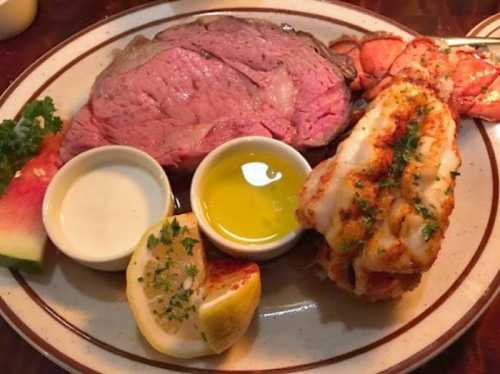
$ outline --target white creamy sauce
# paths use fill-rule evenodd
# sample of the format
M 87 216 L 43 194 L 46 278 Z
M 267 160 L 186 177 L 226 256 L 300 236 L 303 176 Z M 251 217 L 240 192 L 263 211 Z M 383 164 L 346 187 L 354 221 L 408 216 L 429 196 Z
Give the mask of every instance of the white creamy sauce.
M 160 219 L 165 203 L 165 195 L 157 181 L 145 169 L 127 164 L 112 164 L 99 167 L 81 175 L 70 186 L 61 204 L 60 215 L 62 229 L 67 240 L 72 247 L 97 258 L 106 257 L 123 252 L 136 244 L 146 229 Z

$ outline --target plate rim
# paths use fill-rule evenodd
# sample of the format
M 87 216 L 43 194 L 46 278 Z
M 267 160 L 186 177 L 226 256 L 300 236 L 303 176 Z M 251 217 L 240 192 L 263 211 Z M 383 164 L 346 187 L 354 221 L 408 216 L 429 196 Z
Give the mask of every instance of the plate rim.
M 423 349 L 413 354 L 397 364 L 383 371 L 383 373 L 389 373 L 409 370 L 425 362 L 438 354 L 457 339 L 471 325 L 478 319 L 500 290 L 500 270 L 482 296 L 478 298 L 471 308 L 447 331 Z M 7 321 L 20 335 L 45 356 L 54 361 L 59 365 L 64 364 L 74 369 L 95 372 L 91 369 L 69 357 L 39 336 L 14 314 L 0 296 L 0 311 Z M 19 75 L 0 96 L 0 107 L 7 100 L 17 87 L 23 81 L 30 75 L 32 71 L 63 47 L 94 29 L 121 17 L 151 7 L 161 4 L 175 2 L 180 0 L 158 0 L 130 8 L 90 25 L 69 37 L 46 52 Z M 254 7 L 248 8 L 230 7 L 230 8 L 207 10 L 189 13 L 181 13 L 155 21 L 145 23 L 135 28 L 128 30 L 92 47 L 68 63 L 54 74 L 55 79 L 66 70 L 97 49 L 122 37 L 126 34 L 158 23 L 162 23 L 195 14 L 221 11 L 248 10 L 260 11 L 271 9 Z M 328 3 L 332 3 L 342 7 L 354 9 L 390 23 L 407 32 L 417 37 L 418 33 L 395 21 L 364 8 L 334 0 L 319 0 Z M 492 171 L 492 176 L 497 188 L 493 188 L 493 195 L 498 194 L 498 166 L 492 144 L 485 130 L 481 121 L 475 121 L 479 129 L 483 128 L 482 137 L 488 139 L 492 155 L 489 159 Z M 265 369 L 258 372 L 278 372 L 304 370 L 327 366 L 335 362 L 319 364 L 330 359 L 325 359 L 314 363 L 275 369 Z M 488 219 L 487 225 L 493 230 L 497 215 L 498 199 L 497 195 L 496 205 L 492 204 L 490 213 L 494 220 Z M 170 369 L 203 372 L 214 372 L 211 370 L 173 365 Z M 53 81 L 52 76 L 35 91 L 30 100 Z M 18 330 L 19 326 L 9 318 L 8 312 L 11 312 L 11 316 L 31 333 L 29 337 L 25 336 L 26 331 L 22 329 Z M 472 32 L 478 32 L 483 28 L 475 30 L 477 26 L 482 25 L 488 18 L 475 27 L 468 35 Z M 301 12 L 305 15 L 318 16 L 313 13 Z M 486 238 L 485 249 L 490 235 L 482 235 Z M 273 8 L 286 13 L 287 9 Z M 476 263 L 471 259 L 471 270 Z M 500 17 L 500 13 L 489 18 Z M 433 312 L 431 311 L 422 318 L 423 319 Z M 56 352 L 63 356 L 52 355 Z M 9 311 L 5 314 L 4 306 Z M 475 256 L 481 244 L 473 255 Z M 447 290 L 438 300 L 448 292 Z M 215 372 L 227 372 L 221 370 Z M 302 13 L 295 11 L 291 11 L 295 13 Z M 232 372 L 243 372 L 237 370 Z
M 495 29 L 491 30 L 488 34 L 483 36 L 489 37 L 487 36 L 489 36 L 494 32 L 499 29 L 500 29 L 500 12 L 497 13 L 492 15 L 488 17 L 481 21 L 470 30 L 468 32 L 465 36 L 478 36 L 481 31 L 482 31 L 488 26 L 496 21 L 499 21 L 499 25 Z

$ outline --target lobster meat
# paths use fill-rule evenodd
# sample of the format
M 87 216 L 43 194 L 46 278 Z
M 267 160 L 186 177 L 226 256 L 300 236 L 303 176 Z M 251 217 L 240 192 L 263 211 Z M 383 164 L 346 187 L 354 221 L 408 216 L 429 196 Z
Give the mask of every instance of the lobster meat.
M 364 115 L 354 127 L 351 133 L 338 147 L 335 155 L 316 166 L 307 178 L 300 195 L 297 216 L 303 227 L 312 228 L 323 234 L 325 241 L 319 250 L 318 263 L 326 273 L 340 288 L 373 301 L 395 298 L 419 285 L 420 275 L 429 269 L 438 255 L 454 203 L 455 173 L 461 162 L 456 141 L 456 123 L 448 106 L 437 97 L 435 91 L 407 80 L 398 78 L 371 102 Z
M 344 37 L 330 42 L 329 47 L 333 52 L 350 57 L 357 72 L 357 76 L 351 83 L 351 91 L 363 91 L 363 97 L 368 100 L 373 99 L 396 78 L 407 78 L 424 82 L 436 91 L 441 99 L 449 105 L 455 115 L 480 118 L 490 121 L 500 121 L 500 62 L 490 53 L 474 49 L 470 47 L 452 48 L 431 38 L 418 37 L 408 42 L 397 36 L 385 33 L 375 33 L 362 38 Z
M 408 42 L 397 36 L 385 33 L 377 33 L 361 38 L 343 37 L 330 43 L 329 47 L 333 53 L 350 60 L 358 75 L 350 82 L 351 91 L 356 92 L 371 104 L 360 109 L 354 106 L 352 120 L 355 124 L 350 134 L 339 144 L 335 155 L 316 166 L 307 178 L 300 195 L 297 217 L 304 227 L 313 228 L 325 238 L 319 248 L 317 261 L 326 274 L 341 289 L 373 301 L 394 299 L 419 285 L 421 275 L 431 267 L 439 252 L 455 202 L 454 196 L 455 178 L 461 160 L 456 139 L 459 115 L 500 122 L 500 64 L 491 53 L 470 48 L 450 48 L 444 43 L 425 37 L 418 37 Z

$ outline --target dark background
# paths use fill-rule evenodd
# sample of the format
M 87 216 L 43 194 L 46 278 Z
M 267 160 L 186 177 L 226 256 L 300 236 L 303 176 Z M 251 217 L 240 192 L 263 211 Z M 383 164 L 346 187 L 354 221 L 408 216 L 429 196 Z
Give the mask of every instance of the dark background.
M 26 67 L 46 51 L 79 30 L 95 22 L 125 9 L 149 2 L 145 0 L 40 0 L 38 15 L 33 25 L 22 34 L 14 38 L 0 43 L 0 93 L 4 90 Z M 500 12 L 500 0 L 350 0 L 349 3 L 359 5 L 394 19 L 422 34 L 445 36 L 461 36 L 482 20 L 493 14 Z M 414 373 L 462 373 L 473 374 L 500 373 L 500 296 L 497 297 L 487 311 L 468 332 L 444 352 L 419 369 Z M 65 372 L 33 349 L 0 318 L 0 373 L 4 374 L 17 373 L 61 373 Z

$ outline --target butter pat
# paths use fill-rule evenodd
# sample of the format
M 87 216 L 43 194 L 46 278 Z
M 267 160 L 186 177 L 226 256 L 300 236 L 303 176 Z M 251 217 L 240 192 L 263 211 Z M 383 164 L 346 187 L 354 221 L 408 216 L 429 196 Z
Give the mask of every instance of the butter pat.
M 37 0 L 0 0 L 0 40 L 2 40 L 15 36 L 28 28 L 32 23 L 37 11 Z

